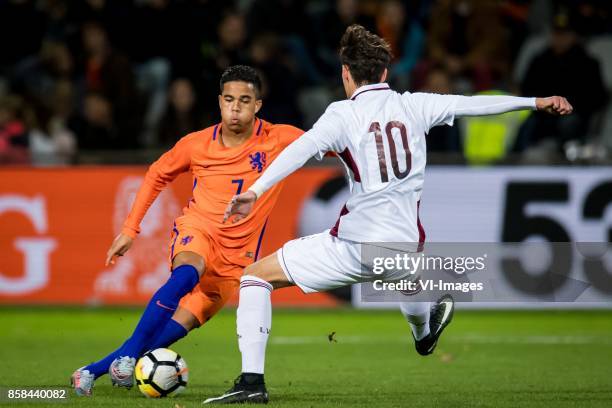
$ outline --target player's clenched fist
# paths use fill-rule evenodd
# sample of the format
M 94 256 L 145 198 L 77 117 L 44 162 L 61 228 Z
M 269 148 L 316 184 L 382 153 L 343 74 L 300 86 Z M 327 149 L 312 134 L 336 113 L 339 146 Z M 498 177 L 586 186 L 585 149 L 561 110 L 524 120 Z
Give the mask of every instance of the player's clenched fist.
M 572 105 L 568 102 L 566 98 L 558 96 L 554 96 L 546 98 L 536 98 L 536 104 L 537 110 L 546 112 L 551 114 L 560 115 L 567 115 L 572 113 L 573 109 Z
M 129 249 L 133 243 L 133 238 L 127 235 L 123 234 L 119 234 L 114 240 L 109 250 L 108 249 L 105 265 L 108 266 L 115 263 L 115 258 L 118 256 L 123 256 Z
M 246 217 L 250 213 L 257 198 L 256 194 L 250 190 L 245 191 L 247 192 L 234 196 L 228 205 L 225 211 L 223 222 L 224 223 L 233 215 L 235 215 L 231 223 L 235 223 Z

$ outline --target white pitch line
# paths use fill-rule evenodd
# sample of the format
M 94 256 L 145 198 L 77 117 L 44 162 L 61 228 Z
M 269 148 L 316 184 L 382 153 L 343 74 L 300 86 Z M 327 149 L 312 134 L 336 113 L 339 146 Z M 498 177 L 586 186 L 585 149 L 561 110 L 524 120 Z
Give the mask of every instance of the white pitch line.
M 449 336 L 448 341 L 469 343 L 492 344 L 612 344 L 612 340 L 608 337 L 604 336 L 582 335 L 509 335 L 489 335 L 474 334 L 454 337 Z
M 559 344 L 599 344 L 608 345 L 612 344 L 612 339 L 606 336 L 564 335 L 501 335 L 469 334 L 471 335 L 446 336 L 444 340 L 451 343 L 498 344 L 546 344 L 550 345 Z M 390 337 L 376 336 L 336 335 L 335 340 L 340 344 L 369 344 L 392 343 L 411 343 L 412 339 L 408 336 L 398 336 Z M 270 344 L 281 345 L 320 344 L 330 343 L 326 336 L 270 336 Z
M 270 343 L 283 345 L 288 344 L 290 345 L 295 344 L 304 344 L 329 343 L 327 336 L 275 336 L 277 337 L 270 336 Z M 363 344 L 380 342 L 382 338 L 377 338 L 369 336 L 343 336 L 335 340 L 344 343 L 363 343 Z M 392 342 L 402 342 L 406 340 L 398 336 L 393 338 L 385 338 L 385 342 L 391 341 Z

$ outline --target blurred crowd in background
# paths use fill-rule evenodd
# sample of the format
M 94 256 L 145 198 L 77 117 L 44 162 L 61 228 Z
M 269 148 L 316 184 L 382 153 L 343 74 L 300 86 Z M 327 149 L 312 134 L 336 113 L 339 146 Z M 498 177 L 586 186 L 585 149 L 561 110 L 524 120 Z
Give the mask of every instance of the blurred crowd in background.
M 264 80 L 264 104 L 260 116 L 268 121 L 310 127 L 330 102 L 344 98 L 337 47 L 345 27 L 356 22 L 388 39 L 394 54 L 388 82 L 397 90 L 468 94 L 563 95 L 574 105 L 576 114 L 562 118 L 527 112 L 460 120 L 456 127 L 436 127 L 427 138 L 434 161 L 456 161 L 469 164 L 514 163 L 547 163 L 551 162 L 610 163 L 612 146 L 612 2 L 605 0 L 563 1 L 541 0 L 225 0 L 2 0 L 0 10 L 0 164 L 54 165 L 93 162 L 139 162 L 138 151 L 158 152 L 169 147 L 186 134 L 219 121 L 217 100 L 219 75 L 231 64 L 249 64 L 260 70 Z

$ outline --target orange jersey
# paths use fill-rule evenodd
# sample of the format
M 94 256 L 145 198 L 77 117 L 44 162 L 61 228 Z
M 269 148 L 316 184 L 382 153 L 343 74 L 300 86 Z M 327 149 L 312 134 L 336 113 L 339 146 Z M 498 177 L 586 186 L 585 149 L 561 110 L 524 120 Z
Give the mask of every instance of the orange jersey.
M 235 224 L 222 222 L 225 209 L 233 196 L 248 189 L 282 150 L 302 134 L 302 130 L 289 125 L 274 125 L 256 118 L 251 137 L 242 144 L 235 147 L 225 147 L 221 140 L 222 128 L 221 123 L 190 134 L 179 140 L 175 146 L 150 166 L 123 228 L 122 232 L 134 238 L 139 231 L 139 226 L 147 210 L 164 187 L 182 173 L 189 171 L 193 174 L 193 198 L 183 210 L 184 215 L 178 218 L 176 223 L 188 224 L 209 236 L 218 244 L 231 252 L 250 246 L 257 241 L 280 193 L 282 182 L 276 185 L 257 200 L 253 211 L 244 219 Z M 251 254 L 252 259 L 257 255 Z

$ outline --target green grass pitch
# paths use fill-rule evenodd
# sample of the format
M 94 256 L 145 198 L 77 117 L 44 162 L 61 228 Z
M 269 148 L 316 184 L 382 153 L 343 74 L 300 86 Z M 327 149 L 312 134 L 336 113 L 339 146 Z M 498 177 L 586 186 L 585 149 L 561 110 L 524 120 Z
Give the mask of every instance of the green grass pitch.
M 433 356 L 423 357 L 416 354 L 408 327 L 399 312 L 342 310 L 308 311 L 275 310 L 268 353 L 266 377 L 273 407 L 545 407 L 612 407 L 612 311 L 574 312 L 488 312 L 458 311 Z M 102 356 L 120 343 L 132 331 L 140 311 L 132 309 L 105 309 L 1 308 L 0 313 L 0 387 L 66 387 L 70 374 L 74 369 Z M 0 405 L 28 406 L 147 407 L 199 407 L 204 398 L 225 391 L 239 372 L 240 362 L 235 333 L 235 311 L 227 310 L 172 347 L 185 358 L 190 368 L 190 383 L 185 394 L 173 399 L 148 400 L 136 390 L 113 389 L 107 377 L 101 378 L 96 385 L 93 398 L 77 398 L 70 391 L 68 400 L 62 403 L 33 403 L 0 401 Z M 333 332 L 336 341 L 329 342 L 328 335 Z

